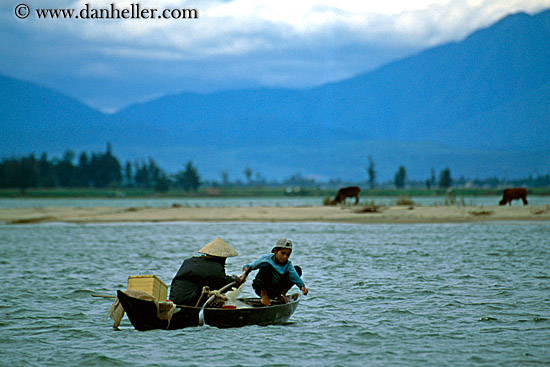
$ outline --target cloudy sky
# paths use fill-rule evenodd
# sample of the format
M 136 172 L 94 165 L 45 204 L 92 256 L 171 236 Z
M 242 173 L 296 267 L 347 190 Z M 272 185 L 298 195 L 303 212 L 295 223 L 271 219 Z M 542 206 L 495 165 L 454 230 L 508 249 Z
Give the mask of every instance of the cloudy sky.
M 451 41 L 459 41 L 475 30 L 489 25 L 508 14 L 524 11 L 533 14 L 550 7 L 550 0 L 389 0 L 381 1 L 329 0 L 270 0 L 96 0 L 71 1 L 55 0 L 3 0 L 0 6 L 0 74 L 34 82 L 62 92 L 102 111 L 114 111 L 129 104 L 148 100 L 164 95 L 187 91 L 200 92 L 264 86 L 271 87 L 302 88 L 342 79 L 366 72 L 397 58 L 406 56 L 428 47 Z M 84 9 L 110 8 L 112 3 L 118 10 L 131 9 L 131 4 L 139 4 L 142 9 L 157 8 L 157 14 L 166 9 L 197 9 L 198 19 L 80 19 L 39 19 L 35 9 L 50 8 L 74 9 L 77 16 Z M 26 11 L 17 6 L 23 2 L 29 6 L 30 14 L 24 19 L 16 18 L 16 8 L 24 16 Z

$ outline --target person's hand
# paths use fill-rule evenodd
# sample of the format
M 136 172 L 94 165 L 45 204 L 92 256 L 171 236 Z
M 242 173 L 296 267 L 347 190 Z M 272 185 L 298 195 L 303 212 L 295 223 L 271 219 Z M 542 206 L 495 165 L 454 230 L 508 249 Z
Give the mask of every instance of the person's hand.
M 246 278 L 241 275 L 242 276 L 236 276 L 236 283 L 237 281 L 236 286 L 237 288 L 241 285 L 246 281 Z
M 237 286 L 239 286 L 245 282 L 247 278 L 247 272 L 248 268 L 243 268 L 243 271 L 241 275 L 237 277 Z
M 300 288 L 303 294 L 303 295 L 307 295 L 308 293 L 308 289 L 304 286 L 303 286 Z

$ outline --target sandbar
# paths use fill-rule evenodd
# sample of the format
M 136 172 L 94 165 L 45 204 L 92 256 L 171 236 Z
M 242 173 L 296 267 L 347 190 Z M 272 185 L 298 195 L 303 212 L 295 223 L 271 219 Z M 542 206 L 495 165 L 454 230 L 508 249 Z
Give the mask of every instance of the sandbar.
M 356 206 L 347 207 L 329 206 L 291 207 L 139 207 L 122 208 L 118 207 L 95 207 L 89 208 L 57 207 L 0 209 L 0 222 L 11 224 L 23 224 L 49 222 L 86 223 L 149 222 L 315 222 L 338 223 L 451 223 L 493 221 L 550 221 L 550 205 L 538 206 L 394 206 L 371 208 Z

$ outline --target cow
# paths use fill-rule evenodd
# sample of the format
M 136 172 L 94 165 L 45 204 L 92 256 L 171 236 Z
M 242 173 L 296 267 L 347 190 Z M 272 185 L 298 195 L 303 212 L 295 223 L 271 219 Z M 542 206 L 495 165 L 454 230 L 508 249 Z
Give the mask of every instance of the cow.
M 500 206 L 508 204 L 511 206 L 512 199 L 513 200 L 517 200 L 522 199 L 524 205 L 528 205 L 528 202 L 526 198 L 527 196 L 527 190 L 524 188 L 508 188 L 510 189 L 505 189 L 503 192 L 503 197 L 501 201 L 499 203 Z
M 356 201 L 355 200 L 355 204 L 358 204 L 359 200 L 359 192 L 361 191 L 359 187 L 355 186 L 352 186 L 348 187 L 340 188 L 337 193 L 334 199 L 334 200 L 331 201 L 331 205 L 335 205 L 338 203 L 343 202 L 345 205 L 346 198 L 351 198 L 355 197 Z

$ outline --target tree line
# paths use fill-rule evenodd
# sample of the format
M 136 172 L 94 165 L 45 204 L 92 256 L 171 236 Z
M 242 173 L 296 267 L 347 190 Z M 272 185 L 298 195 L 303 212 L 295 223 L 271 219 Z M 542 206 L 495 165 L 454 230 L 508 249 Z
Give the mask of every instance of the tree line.
M 94 152 L 90 154 L 83 152 L 78 156 L 77 163 L 73 163 L 76 156 L 73 151 L 67 150 L 60 159 L 54 158 L 50 160 L 45 152 L 38 158 L 33 154 L 17 158 L 4 158 L 0 163 L 0 188 L 18 188 L 23 192 L 29 188 L 77 188 L 93 187 L 98 188 L 126 186 L 154 189 L 161 192 L 166 191 L 173 186 L 188 190 L 196 191 L 201 184 L 201 180 L 196 168 L 190 160 L 183 169 L 172 175 L 167 175 L 164 170 L 160 168 L 152 158 L 146 161 L 125 162 L 124 168 L 117 157 L 112 154 L 112 145 L 108 144 L 105 152 Z
M 475 179 L 471 180 L 467 179 L 462 176 L 456 179 L 452 178 L 450 169 L 448 168 L 441 170 L 437 178 L 435 169 L 431 168 L 430 176 L 423 181 L 409 181 L 407 177 L 407 171 L 404 165 L 400 165 L 393 178 L 391 184 L 398 189 L 402 189 L 407 186 L 418 188 L 422 186 L 429 190 L 434 188 L 447 189 L 453 186 L 466 187 L 483 187 L 514 186 L 541 187 L 550 187 L 550 175 L 544 175 L 530 176 L 526 178 L 509 180 L 492 177 L 481 179 Z M 367 182 L 370 189 L 374 189 L 377 185 L 375 163 L 370 155 L 368 158 L 368 164 L 365 168 L 368 177 Z M 387 186 L 388 182 L 383 185 Z
M 450 169 L 446 168 L 440 172 L 439 180 L 436 180 L 435 170 L 432 168 L 430 177 L 425 180 L 425 185 L 427 189 L 435 188 L 437 186 L 442 189 L 446 189 L 452 186 L 453 182 Z M 394 186 L 398 189 L 404 189 L 407 183 L 407 171 L 404 165 L 400 165 L 394 176 L 393 181 Z M 370 189 L 374 189 L 376 185 L 376 170 L 374 161 L 370 155 L 368 158 L 368 165 L 365 169 L 368 177 L 368 184 Z
M 56 158 L 49 159 L 45 152 L 38 158 L 33 154 L 17 158 L 5 158 L 0 161 L 0 188 L 18 188 L 23 192 L 29 188 L 78 188 L 133 187 L 152 189 L 161 192 L 167 191 L 172 187 L 195 192 L 201 185 L 217 187 L 242 186 L 292 186 L 315 187 L 327 186 L 334 187 L 350 184 L 337 180 L 332 180 L 325 184 L 319 183 L 312 179 L 296 174 L 280 182 L 269 182 L 258 172 L 254 172 L 248 165 L 243 172 L 247 182 L 238 181 L 230 182 L 228 172 L 222 172 L 221 182 L 211 181 L 202 181 L 197 169 L 189 160 L 180 171 L 169 175 L 151 158 L 145 160 L 127 161 L 123 166 L 113 153 L 111 145 L 107 144 L 105 152 L 82 153 L 77 157 L 73 151 L 67 150 L 60 159 Z M 374 160 L 369 155 L 366 170 L 367 178 L 366 183 L 370 189 L 393 186 L 398 189 L 409 187 L 418 187 L 446 189 L 453 186 L 490 187 L 506 185 L 537 187 L 550 187 L 550 175 L 533 177 L 517 180 L 506 180 L 495 178 L 468 180 L 463 177 L 456 179 L 452 178 L 450 168 L 440 171 L 438 178 L 434 169 L 425 181 L 408 181 L 407 170 L 404 165 L 399 166 L 391 182 L 377 184 L 377 173 Z

